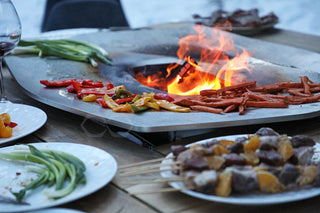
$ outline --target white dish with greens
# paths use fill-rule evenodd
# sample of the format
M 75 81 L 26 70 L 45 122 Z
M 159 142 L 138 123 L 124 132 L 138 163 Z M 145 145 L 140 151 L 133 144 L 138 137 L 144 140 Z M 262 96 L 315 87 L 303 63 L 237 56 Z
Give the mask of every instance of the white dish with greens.
M 108 153 L 98 148 L 86 145 L 72 143 L 54 142 L 49 143 L 36 143 L 24 145 L 18 145 L 7 147 L 0 149 L 0 208 L 0 212 L 22 212 L 46 208 L 59 205 L 76 200 L 92 193 L 103 187 L 111 181 L 115 174 L 117 169 L 117 164 L 114 158 Z M 18 159 L 25 159 L 35 161 L 31 162 Z

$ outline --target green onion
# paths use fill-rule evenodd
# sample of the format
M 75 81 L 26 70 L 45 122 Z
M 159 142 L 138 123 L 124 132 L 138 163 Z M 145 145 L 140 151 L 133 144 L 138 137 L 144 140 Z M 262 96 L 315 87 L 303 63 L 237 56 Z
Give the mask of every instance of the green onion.
M 34 40 L 30 41 L 22 40 L 19 42 L 18 47 L 13 50 L 10 54 L 38 54 L 39 57 L 47 56 L 51 56 L 60 57 L 69 60 L 79 61 L 89 63 L 94 67 L 98 66 L 97 60 L 102 62 L 106 64 L 111 65 L 111 60 L 108 56 L 108 53 L 102 48 L 98 46 L 84 42 L 70 39 L 60 39 L 58 40 Z
M 40 150 L 35 147 L 31 145 L 27 145 L 29 149 L 23 149 L 19 147 L 19 149 L 15 151 L 9 152 L 11 153 L 5 152 L 0 153 L 0 159 L 11 160 L 15 160 L 33 162 L 34 164 L 28 166 L 28 171 L 30 171 L 38 174 L 39 176 L 24 188 L 17 192 L 10 192 L 15 196 L 17 201 L 21 202 L 25 195 L 27 190 L 31 190 L 37 188 L 42 185 L 54 186 L 52 185 L 55 184 L 55 188 L 52 192 L 47 192 L 47 197 L 57 199 L 65 196 L 69 194 L 76 188 L 77 184 L 86 183 L 86 179 L 84 173 L 86 169 L 85 164 L 78 158 L 70 154 L 61 151 L 53 150 Z M 65 182 L 69 179 L 69 183 L 65 188 Z

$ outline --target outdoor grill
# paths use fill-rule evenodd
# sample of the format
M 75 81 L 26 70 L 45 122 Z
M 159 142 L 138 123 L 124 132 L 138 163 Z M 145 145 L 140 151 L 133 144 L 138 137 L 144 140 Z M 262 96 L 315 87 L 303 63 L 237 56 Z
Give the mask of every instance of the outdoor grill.
M 169 140 L 176 140 L 177 136 L 201 134 L 219 127 L 227 127 L 278 122 L 310 118 L 320 115 L 319 111 L 320 107 L 319 103 L 306 104 L 302 106 L 291 106 L 286 109 L 253 109 L 248 111 L 246 115 L 240 116 L 235 112 L 222 115 L 213 114 L 202 112 L 180 113 L 170 112 L 146 112 L 139 114 L 115 113 L 110 110 L 102 109 L 99 105 L 85 103 L 63 89 L 46 89 L 38 82 L 43 79 L 54 80 L 68 78 L 89 78 L 95 80 L 110 81 L 115 85 L 124 84 L 129 91 L 134 93 L 151 92 L 166 92 L 165 86 L 156 86 L 152 87 L 141 84 L 136 78 L 138 74 L 145 77 L 153 75 L 160 71 L 159 77 L 169 81 L 182 72 L 181 68 L 185 68 L 185 60 L 178 59 L 177 54 L 179 40 L 186 35 L 196 34 L 192 24 L 185 23 L 183 24 L 174 24 L 167 26 L 158 26 L 151 28 L 111 32 L 101 32 L 77 36 L 74 38 L 97 44 L 108 50 L 113 61 L 113 66 L 99 64 L 99 68 L 93 68 L 87 64 L 50 58 L 41 58 L 29 55 L 7 57 L 6 61 L 11 73 L 28 95 L 40 101 L 50 105 L 121 129 L 125 132 L 143 133 L 163 133 L 168 135 Z M 226 32 L 220 32 L 232 37 L 236 50 L 241 52 L 245 49 L 252 54 L 248 61 L 250 72 L 244 69 L 238 70 L 236 74 L 243 77 L 248 81 L 253 80 L 262 85 L 283 81 L 299 82 L 299 76 L 305 75 L 315 82 L 320 82 L 318 68 L 320 64 L 320 59 L 318 54 L 291 47 L 260 41 Z M 167 79 L 163 78 L 167 73 L 165 68 L 174 63 L 178 63 L 178 66 Z M 237 53 L 233 50 L 222 52 L 230 58 L 234 58 Z M 201 55 L 197 53 L 190 56 L 198 64 Z M 213 30 L 209 27 L 204 27 L 209 32 Z M 214 66 L 221 67 L 222 61 Z M 197 48 L 206 48 L 201 46 Z

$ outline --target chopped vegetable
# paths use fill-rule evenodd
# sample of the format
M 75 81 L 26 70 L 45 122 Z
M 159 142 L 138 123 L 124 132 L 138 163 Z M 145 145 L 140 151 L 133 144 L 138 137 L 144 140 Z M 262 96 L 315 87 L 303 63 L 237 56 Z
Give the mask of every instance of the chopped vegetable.
M 11 119 L 9 114 L 7 113 L 2 113 L 4 114 L 0 114 L 0 138 L 8 138 L 12 136 L 12 132 L 13 132 L 12 128 L 13 128 L 18 125 L 16 124 L 18 123 L 11 122 Z
M 11 160 L 21 160 L 36 163 L 29 167 L 29 171 L 34 172 L 39 174 L 39 176 L 24 188 L 17 192 L 11 192 L 16 198 L 18 202 L 22 201 L 27 191 L 38 188 L 40 186 L 45 184 L 51 187 L 55 182 L 55 190 L 50 192 L 46 193 L 49 198 L 60 198 L 65 196 L 69 194 L 76 188 L 77 184 L 81 183 L 85 183 L 85 164 L 81 160 L 74 156 L 70 154 L 61 151 L 51 150 L 40 150 L 35 147 L 31 145 L 28 145 L 28 149 L 22 149 L 17 151 L 7 152 L 0 152 L 0 159 Z M 70 184 L 66 187 L 64 187 L 65 183 L 68 179 Z
M 178 112 L 190 112 L 191 110 L 190 108 L 186 107 L 179 106 L 168 101 L 164 100 L 157 100 L 157 104 L 162 108 L 163 108 L 167 110 Z
M 132 97 L 132 94 L 128 91 L 124 89 L 121 88 L 117 90 L 116 91 L 115 93 L 112 97 L 113 100 L 126 98 L 131 97 Z
M 80 61 L 90 63 L 94 68 L 98 65 L 96 59 L 106 64 L 111 65 L 111 60 L 108 56 L 108 53 L 102 48 L 98 46 L 84 42 L 70 39 L 61 39 L 59 40 L 34 40 L 30 41 L 22 40 L 19 42 L 18 47 L 10 54 L 38 54 L 40 57 L 45 56 L 55 56 L 63 58 L 69 60 Z
M 64 79 L 66 80 L 48 81 L 44 80 L 40 81 L 40 82 L 48 87 L 60 87 L 60 85 L 63 85 L 67 88 L 68 92 L 77 93 L 77 97 L 85 102 L 95 102 L 101 105 L 102 107 L 111 109 L 115 112 L 139 113 L 151 109 L 157 110 L 164 109 L 176 112 L 189 112 L 192 110 L 190 108 L 177 105 L 171 102 L 173 99 L 168 95 L 164 93 L 148 93 L 144 92 L 143 95 L 137 94 L 133 94 L 127 90 L 124 85 L 114 86 L 110 81 L 103 85 L 103 82 L 99 81 L 94 82 L 93 80 L 89 79 Z

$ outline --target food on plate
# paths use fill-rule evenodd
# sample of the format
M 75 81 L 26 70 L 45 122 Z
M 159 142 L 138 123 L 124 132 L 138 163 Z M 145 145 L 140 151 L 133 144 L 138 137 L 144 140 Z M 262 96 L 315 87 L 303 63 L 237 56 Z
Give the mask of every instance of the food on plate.
M 108 56 L 108 53 L 102 48 L 98 46 L 81 41 L 69 39 L 61 39 L 57 40 L 33 40 L 29 41 L 23 40 L 20 41 L 17 48 L 10 53 L 15 55 L 20 54 L 36 54 L 41 57 L 46 56 L 53 56 L 63 58 L 69 60 L 79 61 L 89 63 L 94 67 L 98 66 L 97 60 L 109 65 L 111 65 L 111 60 Z
M 242 83 L 237 85 L 222 88 L 218 90 L 210 89 L 200 91 L 200 95 L 186 96 L 182 96 L 174 99 L 173 103 L 182 106 L 190 107 L 194 110 L 221 114 L 231 112 L 238 110 L 239 115 L 243 115 L 248 107 L 263 108 L 287 108 L 291 105 L 300 105 L 300 104 L 316 102 L 320 100 L 320 94 L 315 94 L 320 92 L 320 83 L 314 83 L 306 76 L 300 76 L 301 82 L 297 83 L 291 82 L 279 82 L 268 85 L 257 85 L 255 81 Z
M 254 9 L 247 10 L 243 10 L 239 9 L 234 11 L 235 12 L 229 12 L 221 10 L 214 11 L 209 17 L 202 17 L 199 15 L 194 15 L 193 18 L 199 20 L 199 22 L 197 23 L 203 24 L 208 26 L 227 27 L 246 27 L 257 28 L 265 26 L 272 24 L 278 23 L 279 20 L 277 16 L 272 12 L 264 16 L 260 16 L 259 14 L 259 10 L 254 8 Z
M 290 137 L 286 135 L 282 135 L 269 128 L 264 127 L 258 130 L 255 134 L 237 137 L 233 140 L 217 139 L 209 140 L 203 143 L 192 144 L 189 146 L 176 145 L 171 147 L 175 162 L 172 171 L 183 178 L 186 188 L 203 193 L 225 197 L 235 194 L 248 193 L 275 193 L 309 187 L 320 187 L 320 166 L 319 162 L 315 160 L 315 142 L 311 137 L 303 135 L 297 135 Z
M 62 79 L 54 81 L 42 80 L 39 82 L 49 88 L 58 87 L 66 87 L 69 93 L 76 93 L 78 98 L 79 98 L 86 102 L 95 102 L 99 104 L 105 108 L 109 108 L 116 112 L 139 113 L 151 109 L 158 110 L 163 109 L 176 112 L 189 112 L 192 110 L 188 107 L 179 106 L 171 102 L 175 99 L 164 93 L 154 93 L 133 94 L 126 89 L 124 85 L 115 86 L 110 82 L 105 83 L 105 84 L 101 81 L 94 81 L 91 79 Z
M 11 122 L 11 119 L 9 114 L 7 113 L 2 113 L 4 114 L 0 114 L 0 138 L 10 138 L 12 135 L 12 130 L 16 125 L 17 127 L 17 123 Z
M 24 145 L 20 145 L 10 152 L 0 152 L 0 159 L 21 162 L 19 161 L 24 161 L 28 162 L 27 166 L 29 171 L 38 174 L 37 178 L 33 180 L 20 190 L 16 192 L 10 191 L 15 197 L 18 202 L 22 201 L 27 191 L 35 189 L 43 185 L 50 187 L 55 186 L 51 189 L 47 189 L 44 193 L 49 199 L 58 199 L 66 196 L 74 191 L 78 184 L 86 184 L 86 179 L 85 172 L 86 168 L 84 163 L 79 159 L 73 155 L 61 151 L 53 150 L 45 150 L 47 149 L 40 150 L 31 145 L 26 146 Z

